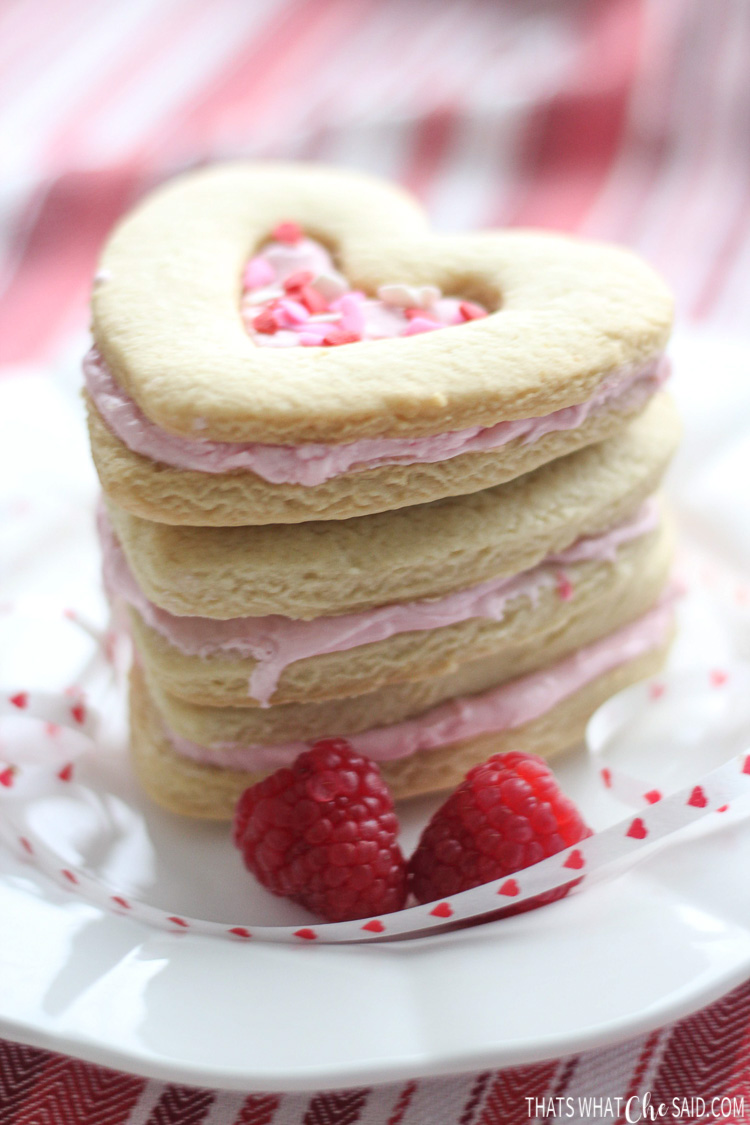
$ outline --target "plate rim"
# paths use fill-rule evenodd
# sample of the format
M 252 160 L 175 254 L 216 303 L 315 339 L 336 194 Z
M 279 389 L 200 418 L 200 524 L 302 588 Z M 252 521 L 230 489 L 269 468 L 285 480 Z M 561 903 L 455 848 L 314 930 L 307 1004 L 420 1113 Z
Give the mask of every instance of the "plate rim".
M 637 1022 L 624 1017 L 567 1037 L 559 1035 L 502 1048 L 500 1053 L 493 1047 L 471 1054 L 447 1053 L 417 1060 L 397 1060 L 379 1061 L 366 1068 L 364 1064 L 348 1065 L 339 1070 L 321 1068 L 289 1073 L 281 1080 L 277 1074 L 240 1070 L 234 1067 L 202 1069 L 194 1065 L 161 1060 L 159 1056 L 98 1044 L 88 1037 L 56 1036 L 0 1014 L 0 1037 L 16 1043 L 68 1056 L 78 1060 L 151 1080 L 222 1091 L 257 1093 L 303 1094 L 323 1090 L 342 1090 L 360 1086 L 377 1087 L 412 1080 L 426 1080 L 458 1076 L 486 1070 L 502 1070 L 613 1047 L 674 1023 L 717 1001 L 750 979 L 750 944 L 747 961 L 716 977 L 710 978 L 703 987 L 691 992 L 683 987 L 674 997 L 648 1009 Z
M 43 1027 L 3 1012 L 0 996 L 0 1038 L 152 1080 L 223 1091 L 292 1094 L 310 1093 L 319 1090 L 340 1090 L 359 1086 L 376 1087 L 412 1080 L 426 1080 L 464 1075 L 485 1070 L 501 1070 L 613 1047 L 672 1024 L 716 1001 L 750 979 L 750 930 L 744 957 L 735 957 L 722 968 L 715 965 L 673 989 L 640 1012 L 591 1022 L 583 1029 L 486 1045 L 483 1049 L 441 1049 L 430 1055 L 355 1060 L 338 1066 L 321 1064 L 283 1072 L 215 1065 L 202 1066 L 136 1047 L 97 1040 L 89 1033 L 54 1033 Z M 143 935 L 135 944 L 155 934 L 175 950 L 220 942 L 220 938 L 202 934 L 169 934 L 143 922 L 113 914 L 92 902 L 86 905 L 96 918 L 107 918 L 135 928 Z M 23 863 L 23 868 L 41 890 L 55 891 L 55 884 L 43 873 Z M 0 854 L 13 862 L 13 852 L 2 843 Z M 55 910 L 61 906 L 50 897 L 46 903 Z M 398 944 L 412 944 L 423 939 L 409 939 Z M 0 881 L 6 881 L 7 871 L 2 871 Z

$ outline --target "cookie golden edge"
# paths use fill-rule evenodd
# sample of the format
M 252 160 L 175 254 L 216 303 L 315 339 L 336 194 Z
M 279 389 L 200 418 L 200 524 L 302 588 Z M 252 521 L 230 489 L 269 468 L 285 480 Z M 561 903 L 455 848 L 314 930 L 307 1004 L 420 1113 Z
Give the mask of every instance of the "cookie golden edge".
M 538 754 L 549 759 L 581 744 L 590 715 L 609 697 L 633 683 L 658 673 L 667 659 L 669 642 L 594 680 L 537 719 L 515 729 L 486 735 L 382 764 L 381 771 L 396 801 L 450 789 L 458 785 L 470 768 L 494 754 L 512 750 Z M 131 759 L 134 771 L 145 793 L 163 809 L 189 817 L 217 820 L 231 820 L 237 799 L 246 788 L 261 779 L 264 774 L 223 769 L 188 760 L 175 753 L 164 732 L 162 721 L 138 669 L 133 670 L 130 695 Z

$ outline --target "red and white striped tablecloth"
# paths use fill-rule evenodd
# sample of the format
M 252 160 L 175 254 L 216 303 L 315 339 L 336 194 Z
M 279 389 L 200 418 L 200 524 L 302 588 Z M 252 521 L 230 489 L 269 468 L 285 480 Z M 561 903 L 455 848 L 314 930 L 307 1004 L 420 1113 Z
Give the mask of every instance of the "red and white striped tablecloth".
M 745 334 L 750 327 L 750 10 L 747 0 L 94 0 L 2 0 L 0 15 L 0 375 L 44 369 L 68 383 L 85 341 L 89 283 L 99 246 L 111 225 L 149 186 L 185 167 L 240 155 L 325 160 L 395 177 L 421 196 L 440 229 L 516 224 L 558 227 L 629 243 L 665 274 L 677 293 L 679 315 L 725 332 Z M 164 1086 L 24 1047 L 0 1043 L 0 1125 L 126 1125 L 292 1125 L 423 1125 L 485 1125 L 538 1120 L 618 1120 L 577 1098 L 639 1096 L 648 1089 L 655 1103 L 677 1096 L 746 1098 L 741 1119 L 750 1119 L 750 986 L 680 1024 L 617 1048 L 515 1070 L 335 1094 L 244 1096 Z

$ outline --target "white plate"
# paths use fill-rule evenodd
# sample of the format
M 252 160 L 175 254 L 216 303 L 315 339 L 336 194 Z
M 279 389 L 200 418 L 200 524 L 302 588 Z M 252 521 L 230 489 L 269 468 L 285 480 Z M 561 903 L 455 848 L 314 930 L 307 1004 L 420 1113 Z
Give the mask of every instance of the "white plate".
M 750 830 L 736 822 L 708 837 L 667 847 L 629 872 L 544 910 L 450 934 L 390 944 L 355 947 L 269 946 L 159 931 L 105 911 L 55 887 L 32 867 L 3 856 L 0 877 L 0 959 L 5 967 L 0 1019 L 2 1035 L 152 1076 L 220 1088 L 287 1090 L 356 1085 L 530 1061 L 614 1042 L 681 1016 L 745 978 L 750 970 L 750 905 L 737 891 L 750 863 Z M 309 921 L 305 913 L 264 893 L 246 876 L 222 826 L 191 825 L 152 808 L 140 798 L 123 757 L 107 747 L 75 764 L 83 783 L 40 805 L 31 821 L 73 863 L 81 856 L 128 894 L 179 914 L 269 922 Z M 561 765 L 561 780 L 598 826 L 619 816 L 590 773 L 583 753 Z M 413 804 L 407 817 L 407 845 L 428 810 L 425 802 Z M 98 797 L 86 802 L 87 785 Z M 109 818 L 102 832 L 101 808 Z
M 629 872 L 543 910 L 445 935 L 391 944 L 353 947 L 270 946 L 158 931 L 68 894 L 8 851 L 0 851 L 0 954 L 0 1035 L 147 1075 L 218 1088 L 292 1090 L 344 1086 L 521 1063 L 612 1043 L 651 1029 L 705 1004 L 750 975 L 750 902 L 740 893 L 750 861 L 750 828 L 730 819 L 717 832 L 664 848 Z M 254 888 L 221 827 L 189 824 L 145 804 L 131 780 L 114 722 L 110 743 L 78 765 L 76 793 L 40 811 L 39 830 L 129 891 L 178 913 L 284 922 L 306 919 L 304 913 Z M 84 440 L 71 415 L 66 438 L 60 437 L 64 409 L 48 388 L 3 386 L 0 419 L 7 421 L 7 442 L 25 421 L 24 448 L 30 447 L 28 421 L 33 407 L 60 494 L 40 502 L 38 517 L 2 554 L 16 560 L 3 596 L 45 595 L 42 618 L 67 600 L 96 616 L 102 609 L 94 590 L 95 559 L 87 524 L 69 519 L 90 500 L 92 484 L 84 468 L 77 477 L 70 458 Z M 707 531 L 725 561 L 748 564 L 747 514 L 738 516 L 741 494 L 730 486 L 747 454 L 747 412 L 739 426 L 740 350 L 712 375 L 712 387 L 726 377 L 721 409 L 707 409 L 699 384 L 698 362 L 715 354 L 709 341 L 685 343 L 683 409 L 702 423 L 700 444 L 693 441 L 676 476 L 676 493 L 693 534 Z M 745 643 L 739 619 L 719 600 L 692 600 L 682 653 L 696 644 L 722 658 L 730 643 Z M 622 812 L 598 786 L 581 752 L 560 764 L 559 777 L 597 827 Z M 0 683 L 29 662 L 42 679 L 61 675 L 50 654 L 42 662 L 32 629 L 0 651 Z M 49 483 L 37 456 L 22 480 L 33 503 Z M 403 815 L 407 848 L 431 806 L 417 801 Z M 97 796 L 88 813 L 80 795 L 88 785 Z M 705 435 L 724 440 L 719 459 Z M 101 834 L 101 808 L 109 815 L 109 835 Z

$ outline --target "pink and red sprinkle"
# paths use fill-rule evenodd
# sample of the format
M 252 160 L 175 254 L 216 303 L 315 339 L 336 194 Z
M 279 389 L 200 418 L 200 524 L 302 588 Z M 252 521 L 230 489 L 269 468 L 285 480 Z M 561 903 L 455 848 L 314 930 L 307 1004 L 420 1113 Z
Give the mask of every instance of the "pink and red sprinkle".
M 488 315 L 487 310 L 482 306 L 474 302 L 464 301 L 459 306 L 461 314 L 466 321 L 483 318 Z
M 564 571 L 559 571 L 557 575 L 557 592 L 561 600 L 566 601 L 571 600 L 574 594 L 574 588 L 568 577 Z
M 326 253 L 324 249 L 307 239 L 300 225 L 292 220 L 276 224 L 271 233 L 271 241 L 248 262 L 243 272 L 243 300 L 265 289 L 271 290 L 264 301 L 246 304 L 243 314 L 248 330 L 257 338 L 276 337 L 280 331 L 288 335 L 278 338 L 278 344 L 332 347 L 390 335 L 411 336 L 485 317 L 488 311 L 477 303 L 456 298 L 440 298 L 435 306 L 430 305 L 432 294 L 424 300 L 430 307 L 414 307 L 400 308 L 356 290 L 340 291 L 345 283 L 339 278 L 339 295 L 331 299 L 331 293 L 338 287 L 322 284 L 326 274 L 321 274 L 320 288 L 316 287 L 316 275 L 311 269 L 300 268 L 283 277 L 284 265 L 278 269 L 266 252 L 285 248 L 284 262 L 289 263 L 289 252 L 298 248 L 302 262 L 312 247 L 313 256 Z M 387 310 L 392 331 L 383 330 L 382 317 L 375 328 L 368 327 L 367 312 L 374 308 Z M 331 274 L 337 274 L 331 262 Z
M 307 286 L 314 280 L 314 274 L 310 271 L 302 270 L 289 275 L 282 283 L 284 289 L 288 294 L 295 290 L 300 290 Z
M 322 342 L 324 346 L 335 346 L 357 342 L 362 338 L 356 332 L 334 327 L 328 330 L 323 338 Z
M 275 316 L 270 308 L 265 308 L 253 319 L 253 326 L 259 333 L 268 334 L 272 334 L 276 332 L 279 326 Z
M 275 241 L 291 245 L 295 245 L 301 241 L 304 236 L 301 228 L 296 222 L 290 221 L 282 221 L 273 228 L 272 236 Z

